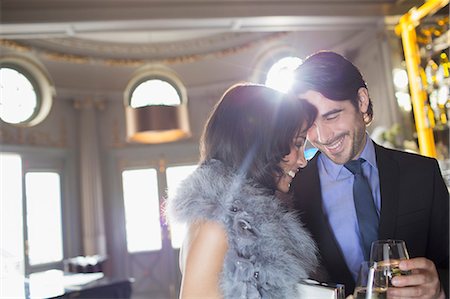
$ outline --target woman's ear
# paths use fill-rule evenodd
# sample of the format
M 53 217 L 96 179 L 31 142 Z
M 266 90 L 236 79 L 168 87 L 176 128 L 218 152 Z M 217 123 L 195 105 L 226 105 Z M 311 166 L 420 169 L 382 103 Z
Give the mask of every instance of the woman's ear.
M 368 91 L 365 87 L 361 87 L 358 91 L 358 96 L 359 110 L 364 114 L 366 114 L 369 106 L 369 96 Z

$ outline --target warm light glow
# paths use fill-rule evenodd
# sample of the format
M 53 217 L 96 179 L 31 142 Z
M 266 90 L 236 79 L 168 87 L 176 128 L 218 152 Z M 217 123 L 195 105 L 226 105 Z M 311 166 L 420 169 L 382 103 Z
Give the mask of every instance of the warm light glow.
M 407 88 L 408 84 L 408 76 L 406 70 L 397 68 L 393 70 L 393 79 L 395 87 L 401 90 L 405 90 Z
M 395 93 L 395 97 L 396 95 L 398 105 L 405 111 L 409 112 L 412 111 L 412 107 L 411 98 L 409 94 L 405 92 L 399 91 Z
M 181 104 L 181 100 L 179 95 L 176 89 L 168 82 L 157 79 L 151 79 L 153 80 L 148 80 L 140 84 L 136 87 L 132 93 L 130 102 L 130 106 L 134 108 L 142 107 L 152 105 L 162 105 L 175 106 Z
M 302 60 L 297 57 L 284 57 L 274 64 L 270 69 L 267 74 L 265 85 L 275 89 L 282 92 L 288 92 L 292 86 L 294 80 L 293 75 L 296 68 L 301 64 Z
M 125 107 L 127 127 L 127 140 L 130 142 L 134 142 L 152 144 L 172 142 L 187 138 L 191 136 L 189 125 L 188 114 L 186 105 L 172 106 L 159 105 L 157 106 L 148 106 L 136 108 Z
M 437 97 L 437 101 L 439 105 L 445 106 L 448 101 L 450 97 L 449 94 L 449 86 L 444 85 L 439 88 Z
M 29 80 L 21 73 L 11 68 L 0 68 L 0 118 L 7 123 L 16 124 L 26 121 L 33 115 L 37 106 L 37 96 L 33 86 Z
M 190 136 L 190 134 L 180 129 L 172 129 L 174 130 L 158 131 L 145 131 L 136 133 L 128 139 L 131 142 L 154 144 L 167 143 L 183 139 Z

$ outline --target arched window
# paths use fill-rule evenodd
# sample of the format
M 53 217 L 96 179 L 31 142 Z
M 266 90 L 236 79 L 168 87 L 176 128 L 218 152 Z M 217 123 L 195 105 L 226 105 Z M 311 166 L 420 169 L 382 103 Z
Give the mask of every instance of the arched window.
M 16 57 L 0 58 L 0 119 L 4 122 L 14 125 L 21 126 L 32 126 L 37 124 L 43 120 L 48 114 L 50 110 L 52 101 L 53 90 L 45 73 L 34 63 L 22 58 Z
M 171 83 L 168 79 L 159 77 L 154 78 L 145 78 L 143 82 L 138 83 L 132 91 L 130 101 L 130 106 L 135 108 L 153 105 L 159 105 L 176 106 L 181 104 L 181 98 L 180 93 L 177 89 L 175 84 Z
M 296 68 L 302 63 L 301 54 L 298 49 L 287 45 L 278 45 L 263 52 L 255 61 L 254 72 L 252 80 L 260 83 L 285 93 L 289 91 L 294 81 L 293 74 Z
M 293 73 L 297 67 L 301 64 L 302 60 L 299 57 L 291 56 L 281 58 L 272 65 L 267 73 L 265 84 L 266 85 L 282 92 L 288 92 L 293 84 Z

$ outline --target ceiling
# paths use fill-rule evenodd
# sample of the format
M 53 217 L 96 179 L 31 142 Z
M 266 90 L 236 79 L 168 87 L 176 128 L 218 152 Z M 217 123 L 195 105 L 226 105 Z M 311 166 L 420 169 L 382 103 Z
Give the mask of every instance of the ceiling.
M 301 0 L 274 1 L 200 0 L 195 1 L 171 0 L 42 0 L 38 1 L 22 0 L 1 0 L 1 14 L 0 38 L 10 41 L 9 45 L 31 47 L 41 51 L 70 55 L 123 59 L 142 59 L 172 57 L 200 54 L 248 45 L 269 37 L 278 32 L 335 32 L 344 36 L 351 30 L 369 28 L 387 20 L 394 20 L 415 5 L 420 5 L 422 1 L 394 0 L 317 0 L 313 1 Z
M 128 81 L 142 68 L 157 66 L 165 66 L 178 75 L 191 94 L 221 87 L 230 83 L 249 80 L 260 82 L 255 77 L 266 69 L 259 63 L 278 49 L 289 48 L 295 50 L 295 55 L 303 57 L 321 49 L 339 50 L 349 56 L 356 50 L 347 48 L 350 43 L 358 49 L 369 40 L 375 38 L 379 28 L 396 24 L 400 16 L 415 6 L 423 5 L 423 1 L 407 0 L 173 0 L 0 0 L 0 49 L 2 56 L 20 55 L 42 65 L 56 89 L 57 99 L 85 98 L 95 95 L 121 101 Z

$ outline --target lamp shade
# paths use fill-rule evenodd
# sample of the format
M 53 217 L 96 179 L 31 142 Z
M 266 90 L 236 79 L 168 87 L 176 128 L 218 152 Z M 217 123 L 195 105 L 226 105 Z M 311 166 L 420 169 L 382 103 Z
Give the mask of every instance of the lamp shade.
M 158 105 L 151 105 L 142 107 L 134 108 L 130 106 L 125 106 L 127 133 L 127 138 L 129 142 L 154 144 L 172 142 L 190 137 L 191 136 L 188 118 L 187 104 L 181 104 L 176 106 Z

